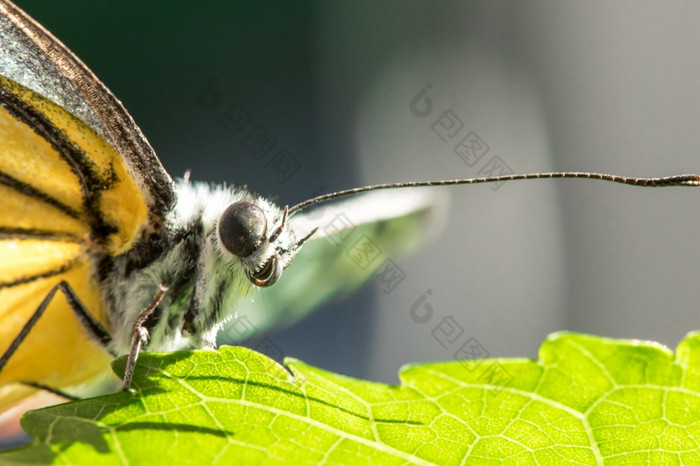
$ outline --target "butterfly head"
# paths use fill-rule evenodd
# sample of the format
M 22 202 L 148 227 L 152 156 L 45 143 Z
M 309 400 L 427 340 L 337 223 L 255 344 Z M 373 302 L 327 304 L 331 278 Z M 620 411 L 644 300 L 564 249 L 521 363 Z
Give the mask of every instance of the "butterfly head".
M 238 258 L 246 270 L 247 278 L 255 285 L 259 287 L 268 287 L 274 284 L 280 277 L 284 269 L 292 260 L 301 246 L 316 231 L 314 230 L 300 238 L 288 227 L 288 207 L 272 218 L 256 203 L 246 200 L 240 200 L 232 203 L 224 210 L 219 219 L 217 226 L 217 240 L 221 250 Z

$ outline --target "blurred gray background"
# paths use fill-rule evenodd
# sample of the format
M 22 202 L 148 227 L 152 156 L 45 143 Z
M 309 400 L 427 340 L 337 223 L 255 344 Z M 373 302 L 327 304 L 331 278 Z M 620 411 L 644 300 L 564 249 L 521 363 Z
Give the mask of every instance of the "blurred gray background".
M 372 183 L 476 176 L 493 165 L 518 172 L 565 170 L 608 172 L 636 176 L 657 176 L 700 171 L 700 12 L 694 2 L 450 2 L 420 1 L 362 2 L 165 2 L 63 2 L 21 1 L 17 2 L 76 52 L 124 103 L 148 137 L 169 173 L 178 177 L 191 168 L 193 179 L 235 183 L 290 205 L 318 193 Z M 549 333 L 564 329 L 614 337 L 652 339 L 674 347 L 686 332 L 698 328 L 700 249 L 697 239 L 700 189 L 643 189 L 583 180 L 550 180 L 452 188 L 448 222 L 441 234 L 412 256 L 394 258 L 406 278 L 388 294 L 376 282 L 350 298 L 331 303 L 298 324 L 269 335 L 280 351 L 329 370 L 378 381 L 395 382 L 398 368 L 406 362 L 453 359 L 455 355 L 536 357 L 539 344 Z M 265 161 L 252 158 L 243 147 L 244 134 L 233 129 L 225 116 L 243 113 L 275 138 L 275 150 L 285 150 L 298 169 L 282 175 Z M 433 109 L 411 112 L 411 102 L 424 89 Z M 463 161 L 453 150 L 460 142 L 483 145 Z M 433 310 L 427 322 L 418 323 L 409 310 L 425 311 L 425 303 Z

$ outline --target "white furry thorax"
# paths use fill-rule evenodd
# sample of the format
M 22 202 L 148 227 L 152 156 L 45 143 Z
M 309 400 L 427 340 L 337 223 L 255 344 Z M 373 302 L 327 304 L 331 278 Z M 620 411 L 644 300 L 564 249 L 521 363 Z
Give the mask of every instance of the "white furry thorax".
M 114 266 L 102 283 L 103 299 L 108 311 L 110 332 L 113 338 L 112 349 L 119 354 L 127 354 L 133 331 L 133 323 L 145 307 L 151 302 L 159 285 L 170 287 L 157 311 L 158 320 L 150 332 L 149 351 L 170 351 L 190 346 L 205 347 L 214 345 L 216 335 L 223 322 L 235 314 L 236 302 L 254 287 L 247 277 L 247 272 L 259 270 L 270 256 L 276 253 L 280 255 L 285 268 L 293 259 L 297 251 L 297 236 L 291 227 L 284 229 L 274 243 L 264 242 L 259 251 L 247 258 L 236 257 L 223 247 L 219 239 L 217 226 L 222 213 L 231 203 L 243 200 L 253 202 L 261 208 L 267 220 L 267 234 L 281 223 L 282 210 L 268 200 L 241 189 L 195 182 L 179 181 L 176 186 L 177 201 L 165 220 L 166 235 L 140 247 L 135 247 L 127 253 L 114 259 Z M 183 332 L 185 316 L 193 306 L 198 311 L 189 315 L 191 332 Z M 151 251 L 152 246 L 160 251 L 142 264 L 138 262 Z

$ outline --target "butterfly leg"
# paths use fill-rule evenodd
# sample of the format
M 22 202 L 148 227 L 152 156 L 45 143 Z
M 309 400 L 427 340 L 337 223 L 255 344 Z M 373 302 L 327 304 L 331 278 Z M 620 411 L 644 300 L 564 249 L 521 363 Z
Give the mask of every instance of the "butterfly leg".
M 26 338 L 39 319 L 44 313 L 57 291 L 60 290 L 64 295 L 71 309 L 74 313 L 91 338 L 98 342 L 108 351 L 112 339 L 110 335 L 85 307 L 79 299 L 74 291 L 67 282 L 62 281 L 52 288 L 39 305 L 36 310 L 22 328 L 19 333 L 13 340 L 5 352 L 0 357 L 0 371 L 1 371 Z
M 133 376 L 135 366 L 141 347 L 147 343 L 149 337 L 148 330 L 145 325 L 147 320 L 155 310 L 169 288 L 163 285 L 160 285 L 152 301 L 141 312 L 134 323 L 133 330 L 133 335 L 129 353 L 125 369 L 124 378 L 120 390 L 123 391 L 129 390 Z

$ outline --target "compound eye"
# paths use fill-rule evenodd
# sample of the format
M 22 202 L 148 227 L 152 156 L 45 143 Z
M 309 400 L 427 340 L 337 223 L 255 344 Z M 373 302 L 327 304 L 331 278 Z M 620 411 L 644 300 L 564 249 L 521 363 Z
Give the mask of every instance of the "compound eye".
M 223 246 L 232 254 L 238 257 L 244 258 L 250 256 L 261 244 L 265 238 L 267 223 L 266 217 L 261 209 L 256 205 L 247 201 L 237 201 L 228 206 L 221 216 L 218 226 L 220 240 Z

